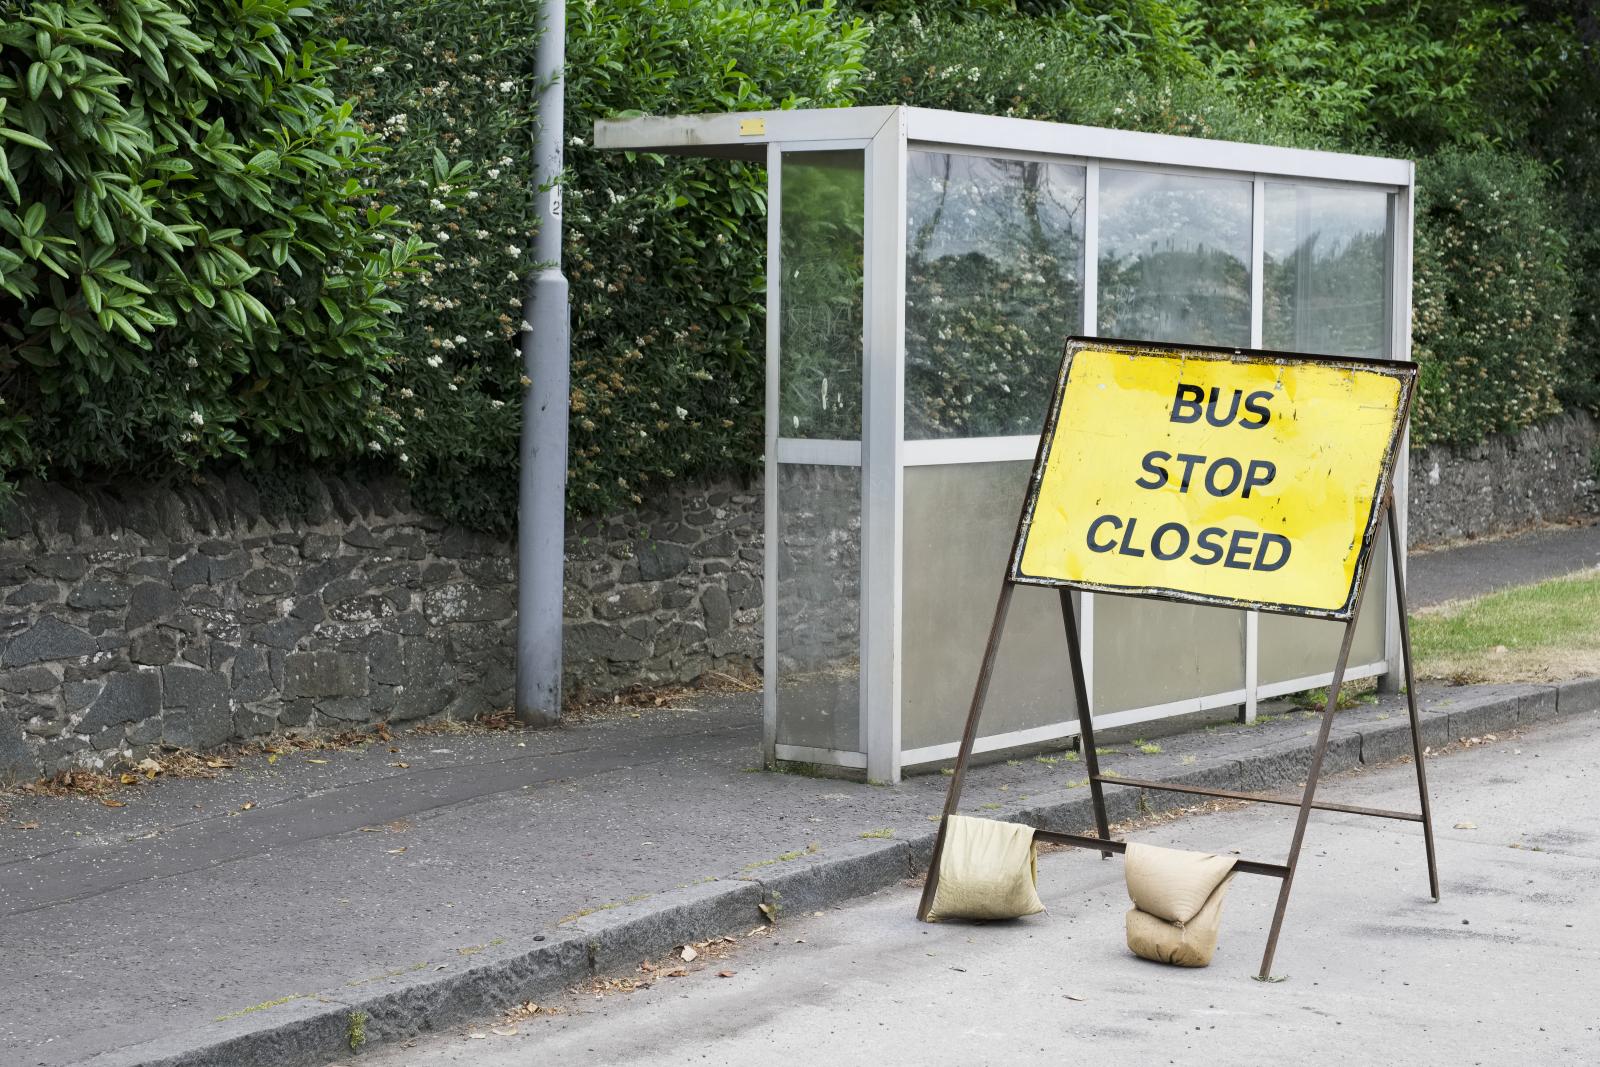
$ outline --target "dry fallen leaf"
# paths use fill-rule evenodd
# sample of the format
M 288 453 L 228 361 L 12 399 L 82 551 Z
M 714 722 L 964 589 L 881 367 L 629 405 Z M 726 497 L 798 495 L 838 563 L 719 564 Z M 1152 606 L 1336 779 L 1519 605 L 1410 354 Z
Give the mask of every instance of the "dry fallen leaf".
M 394 855 L 399 855 L 404 853 L 407 851 L 407 847 L 403 846 L 395 849 L 387 850 L 387 854 Z
M 653 963 L 647 960 L 641 963 L 640 970 L 646 972 L 651 972 L 656 969 Z
M 206 760 L 206 767 L 214 769 L 232 768 L 236 765 L 233 762 L 218 758 Z M 273 759 L 269 757 L 269 763 Z
M 1477 829 L 1476 824 L 1470 821 L 1462 821 L 1455 824 L 1455 829 L 1468 830 Z
M 409 768 L 410 764 L 407 762 L 398 761 L 389 763 L 389 766 L 402 769 Z
M 326 764 L 330 761 L 323 759 L 309 759 L 305 761 L 311 764 L 322 765 Z
M 40 828 L 40 824 L 36 821 L 30 821 L 19 823 L 17 828 L 23 830 L 36 830 Z
M 678 978 L 687 976 L 688 972 L 686 968 L 679 967 L 663 973 L 665 977 Z
M 516 1036 L 518 1033 L 518 1028 L 514 1027 L 497 1027 L 491 1029 L 491 1033 L 501 1036 Z
M 1064 998 L 1077 1002 L 1082 1002 L 1086 999 L 1081 996 L 1072 994 L 1066 994 Z
M 120 808 L 126 806 L 124 802 L 111 798 L 101 798 L 102 805 L 111 808 Z
M 267 756 L 267 762 L 270 764 L 274 764 L 279 760 L 279 753 L 272 753 Z
M 769 921 L 776 922 L 776 913 L 774 908 L 769 904 L 765 902 L 758 903 L 759 910 L 767 917 Z
M 135 784 L 140 780 L 137 775 L 125 772 L 120 775 L 120 782 L 124 785 L 131 785 Z
M 248 811 L 253 809 L 256 806 L 254 801 L 248 801 L 241 805 L 240 811 Z
M 691 946 L 686 945 L 681 949 L 680 958 L 685 962 L 692 962 L 699 956 L 699 952 Z
M 735 976 L 736 972 L 729 970 L 718 971 L 716 975 L 720 978 L 729 978 Z
M 385 832 L 383 827 L 375 826 L 364 826 L 359 828 L 359 832 L 380 833 Z
M 473 1032 L 468 1034 L 468 1038 L 476 1040 L 486 1040 L 487 1035 L 480 1032 Z
M 148 777 L 153 777 L 163 772 L 163 766 L 153 758 L 146 757 L 136 765 L 136 769 L 142 772 Z M 209 767 L 221 767 L 232 766 L 231 764 L 221 760 L 211 760 L 206 762 Z

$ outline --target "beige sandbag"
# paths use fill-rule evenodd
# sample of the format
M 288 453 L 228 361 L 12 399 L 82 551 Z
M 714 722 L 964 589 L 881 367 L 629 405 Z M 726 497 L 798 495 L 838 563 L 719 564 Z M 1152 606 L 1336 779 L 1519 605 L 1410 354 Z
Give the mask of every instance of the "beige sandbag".
M 1128 947 L 1138 956 L 1158 962 L 1191 967 L 1208 966 L 1216 949 L 1222 904 L 1233 875 L 1234 858 L 1133 843 L 1127 846 L 1125 874 L 1129 894 L 1135 905 L 1126 915 L 1125 924 Z
M 1032 827 L 993 820 L 955 815 L 948 819 L 938 872 L 938 884 L 926 921 L 935 922 L 955 918 L 996 920 L 1014 918 L 1039 913 L 1045 909 L 1036 892 L 1036 852 Z
M 1200 910 L 1188 921 L 1182 924 L 1167 922 L 1137 908 L 1128 910 L 1125 923 L 1128 946 L 1136 955 L 1153 961 L 1188 967 L 1203 967 L 1209 965 L 1215 952 L 1219 933 L 1222 902 L 1233 876 L 1230 872 L 1214 890 Z
M 1229 877 L 1236 861 L 1232 858 L 1129 842 L 1125 856 L 1125 879 L 1130 899 L 1137 908 L 1159 919 L 1182 924 L 1192 920 L 1208 902 L 1215 889 Z

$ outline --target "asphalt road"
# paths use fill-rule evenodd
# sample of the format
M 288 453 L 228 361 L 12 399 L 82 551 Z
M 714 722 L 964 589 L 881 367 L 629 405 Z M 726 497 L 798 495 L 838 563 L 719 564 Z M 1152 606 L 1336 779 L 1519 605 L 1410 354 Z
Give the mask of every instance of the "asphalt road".
M 576 995 L 510 1027 L 497 1019 L 359 1058 L 368 1067 L 521 1067 L 539 1064 L 1053 1064 L 1083 1060 L 1113 1064 L 1595 1064 L 1600 1060 L 1600 841 L 1593 814 L 1600 806 L 1600 744 L 1592 715 L 1438 757 L 1430 762 L 1444 900 L 1428 900 L 1420 835 L 1415 826 L 1326 813 L 1314 816 L 1271 985 L 1253 981 L 1275 896 L 1276 880 L 1240 875 L 1225 906 L 1221 946 L 1211 968 L 1190 972 L 1132 958 L 1123 944 L 1122 916 L 1127 906 L 1120 863 L 1069 850 L 1042 856 L 1038 880 L 1049 914 L 1008 924 L 928 926 L 914 921 L 916 889 L 907 885 L 818 917 L 790 920 L 682 979 L 659 978 L 643 992 Z M 1187 817 L 1135 833 L 1143 841 L 1275 859 L 1286 849 L 1292 813 L 1256 807 Z M 1411 766 L 1404 764 L 1335 779 L 1325 795 L 1369 805 L 1406 808 L 1416 803 Z

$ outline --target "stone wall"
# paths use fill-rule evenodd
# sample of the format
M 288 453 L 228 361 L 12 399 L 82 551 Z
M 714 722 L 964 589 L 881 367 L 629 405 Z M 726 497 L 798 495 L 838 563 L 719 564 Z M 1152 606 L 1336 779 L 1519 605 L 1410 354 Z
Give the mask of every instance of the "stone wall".
M 1506 532 L 1534 523 L 1600 513 L 1595 466 L 1600 449 L 1600 427 L 1585 413 L 1559 416 L 1515 435 L 1497 436 L 1472 447 L 1435 446 L 1413 449 L 1410 463 L 1409 540 L 1414 546 Z
M 292 729 L 336 729 L 371 721 L 473 715 L 510 706 L 514 679 L 514 559 L 509 542 L 455 529 L 412 508 L 402 485 L 307 477 L 267 496 L 238 477 L 175 488 L 98 490 L 29 486 L 0 515 L 0 781 L 138 757 L 156 744 L 201 749 Z M 756 667 L 761 653 L 762 498 L 758 489 L 729 483 L 676 489 L 637 513 L 579 524 L 568 537 L 566 686 L 577 697 Z M 1419 448 L 1412 456 L 1410 523 L 1414 544 L 1478 535 L 1597 511 L 1594 460 L 1600 432 L 1587 416 L 1573 415 L 1471 449 Z M 795 625 L 782 652 L 791 666 L 838 658 L 854 643 L 860 522 L 847 505 L 859 490 L 852 471 L 795 474 L 798 505 L 786 519 L 783 595 Z
M 75 490 L 31 485 L 0 515 L 0 781 L 138 758 L 158 745 L 202 749 L 293 729 L 338 729 L 379 720 L 401 721 L 439 715 L 466 717 L 511 705 L 514 680 L 514 560 L 509 543 L 455 528 L 413 510 L 401 485 L 307 477 L 271 499 L 237 477 L 170 489 Z M 633 684 L 692 678 L 709 669 L 747 669 L 759 656 L 760 495 L 724 486 L 673 494 L 656 510 L 577 529 L 569 540 L 568 691 L 609 691 Z

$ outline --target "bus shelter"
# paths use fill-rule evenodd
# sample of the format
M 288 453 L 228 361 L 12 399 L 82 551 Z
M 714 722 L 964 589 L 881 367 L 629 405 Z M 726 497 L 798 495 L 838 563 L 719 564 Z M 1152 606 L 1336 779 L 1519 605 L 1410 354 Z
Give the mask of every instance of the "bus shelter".
M 848 769 L 880 783 L 954 758 L 1064 342 L 1070 334 L 1374 358 L 1408 359 L 1414 166 L 1405 161 L 903 107 L 874 107 L 617 119 L 596 123 L 597 148 L 742 159 L 768 168 L 766 377 L 764 745 L 767 763 L 804 762 Z M 1105 595 L 1077 594 L 1090 708 L 1099 729 L 1228 707 L 1252 721 L 1259 700 L 1327 685 L 1343 627 L 1329 621 Z M 975 751 L 991 753 L 1055 743 L 1078 733 L 1059 599 L 1052 589 L 1018 589 Z M 1346 677 L 1400 676 L 1393 587 L 1381 543 Z M 1403 449 L 1394 483 L 1402 540 L 1407 490 Z

